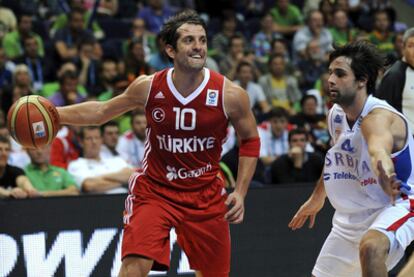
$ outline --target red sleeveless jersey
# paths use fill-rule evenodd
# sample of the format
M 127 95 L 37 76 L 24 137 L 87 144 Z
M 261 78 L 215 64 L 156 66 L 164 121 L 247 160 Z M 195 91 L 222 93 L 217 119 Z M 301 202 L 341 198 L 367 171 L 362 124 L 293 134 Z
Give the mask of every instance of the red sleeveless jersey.
M 173 68 L 169 68 L 156 73 L 153 78 L 145 109 L 147 121 L 147 133 L 146 150 L 143 162 L 143 175 L 159 184 L 178 190 L 196 190 L 210 184 L 216 177 L 219 171 L 219 164 L 222 147 L 222 143 L 226 136 L 226 130 L 229 122 L 223 107 L 223 94 L 224 80 L 223 76 L 206 68 L 204 70 L 204 79 L 198 88 L 185 98 L 175 88 L 172 79 Z

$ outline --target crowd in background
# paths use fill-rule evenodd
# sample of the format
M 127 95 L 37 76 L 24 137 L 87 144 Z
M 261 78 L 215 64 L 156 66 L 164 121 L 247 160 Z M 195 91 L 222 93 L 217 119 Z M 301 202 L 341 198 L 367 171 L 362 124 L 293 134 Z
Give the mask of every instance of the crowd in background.
M 218 4 L 208 5 L 208 1 L 186 0 L 170 0 L 124 1 L 110 0 L 8 1 L 2 0 L 0 7 L 0 196 L 20 198 L 37 196 L 74 195 L 80 192 L 101 193 L 127 192 L 126 184 L 132 171 L 140 168 L 144 153 L 146 121 L 144 111 L 135 110 L 99 127 L 85 127 L 63 126 L 51 145 L 37 150 L 25 150 L 11 138 L 6 127 L 6 114 L 11 105 L 19 98 L 26 95 L 42 95 L 58 107 L 90 100 L 105 101 L 121 93 L 138 76 L 155 72 L 173 66 L 164 52 L 164 43 L 157 35 L 164 21 L 179 10 L 191 8 L 199 12 L 207 23 L 209 54 L 206 65 L 209 69 L 219 72 L 245 89 L 257 120 L 261 142 L 260 158 L 252 185 L 257 186 L 317 181 L 323 166 L 323 156 L 329 146 L 330 137 L 327 129 L 326 116 L 331 104 L 327 98 L 328 84 L 327 64 L 332 45 L 343 45 L 354 40 L 368 40 L 377 46 L 385 55 L 388 67 L 401 58 L 403 32 L 409 27 L 397 20 L 397 14 L 390 1 L 342 0 L 265 0 L 220 1 L 220 10 L 215 8 Z M 229 187 L 233 186 L 237 175 L 238 142 L 234 129 L 229 125 L 227 140 L 223 146 L 221 166 Z

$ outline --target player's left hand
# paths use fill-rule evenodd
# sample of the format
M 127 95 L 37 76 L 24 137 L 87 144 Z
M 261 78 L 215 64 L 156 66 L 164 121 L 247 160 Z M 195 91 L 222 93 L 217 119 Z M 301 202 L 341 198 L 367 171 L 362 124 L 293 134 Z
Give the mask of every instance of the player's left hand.
M 225 215 L 225 219 L 229 221 L 229 223 L 237 224 L 242 222 L 244 217 L 244 197 L 239 193 L 235 191 L 228 195 L 228 196 L 225 202 L 226 205 L 230 208 L 229 210 Z

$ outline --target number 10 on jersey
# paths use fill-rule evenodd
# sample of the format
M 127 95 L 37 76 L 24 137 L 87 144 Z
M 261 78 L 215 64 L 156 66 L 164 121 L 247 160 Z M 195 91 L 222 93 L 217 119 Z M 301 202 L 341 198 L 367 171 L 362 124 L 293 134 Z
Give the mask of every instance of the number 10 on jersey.
M 176 116 L 175 125 L 175 129 L 178 130 L 193 130 L 195 129 L 196 121 L 196 112 L 194 109 L 190 108 L 184 108 L 182 109 L 178 107 L 173 107 L 173 111 L 174 111 Z M 191 119 L 192 120 L 187 120 L 187 125 L 186 122 L 186 117 Z

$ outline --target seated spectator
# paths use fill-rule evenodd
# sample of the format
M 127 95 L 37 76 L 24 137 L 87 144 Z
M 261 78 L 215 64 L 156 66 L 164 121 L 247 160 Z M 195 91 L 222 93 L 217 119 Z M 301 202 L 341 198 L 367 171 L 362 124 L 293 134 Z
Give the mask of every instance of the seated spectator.
M 146 5 L 143 6 L 139 11 L 136 18 L 141 18 L 144 20 L 148 30 L 154 34 L 158 34 L 161 29 L 163 23 L 177 11 L 174 8 L 170 6 L 162 0 L 149 0 Z
M 276 7 L 272 8 L 270 12 L 273 18 L 274 25 L 273 30 L 284 35 L 289 38 L 292 37 L 297 30 L 302 27 L 303 23 L 303 17 L 298 7 L 293 4 L 291 4 L 289 0 L 276 0 Z
M 73 178 L 66 170 L 59 167 L 56 167 L 49 164 L 50 152 L 50 146 L 46 146 L 36 149 L 27 149 L 27 152 L 32 162 L 25 168 L 26 175 L 35 189 L 39 192 L 40 196 L 48 197 L 53 196 L 57 196 L 78 195 L 79 191 Z
M 1 102 L 1 107 L 4 111 L 8 111 L 12 104 L 16 101 L 21 97 L 35 94 L 32 85 L 32 81 L 31 77 L 29 73 L 29 68 L 24 64 L 20 64 L 15 67 L 13 74 L 13 78 L 12 85 L 3 88 L 3 92 L 0 98 L 2 103 Z
M 269 55 L 271 51 L 271 42 L 282 37 L 279 33 L 273 30 L 273 21 L 271 13 L 266 13 L 261 19 L 261 29 L 256 33 L 254 35 L 251 42 L 252 49 L 256 57 L 260 62 L 264 64 L 267 62 Z
M 308 141 L 307 137 L 308 135 L 306 131 L 302 129 L 294 129 L 289 132 L 289 152 L 281 156 L 271 164 L 271 184 L 287 184 L 305 182 L 316 182 L 320 176 L 323 168 L 324 162 L 322 156 L 316 153 L 310 153 L 305 150 Z
M 12 10 L 0 4 L 0 42 L 4 37 L 4 35 L 8 33 L 16 30 L 17 22 L 15 15 Z
M 118 143 L 120 135 L 119 127 L 117 122 L 115 121 L 111 121 L 104 123 L 101 127 L 102 139 L 103 143 L 101 149 L 100 154 L 102 158 L 115 157 L 119 156 L 119 152 L 117 150 Z
M 81 127 L 69 125 L 67 126 L 63 126 L 59 131 L 55 139 L 52 141 L 50 157 L 50 163 L 55 166 L 67 169 L 68 165 L 71 161 L 76 160 L 80 156 L 82 151 L 79 140 L 79 128 Z
M 147 123 L 145 115 L 143 111 L 133 111 L 131 117 L 131 124 L 132 130 L 128 131 L 122 135 L 119 139 L 118 145 L 117 149 L 121 157 L 129 164 L 133 166 L 138 168 L 142 168 L 142 164 L 145 152 L 146 132 Z
M 289 117 L 288 113 L 285 109 L 281 108 L 274 108 L 269 112 L 267 121 L 261 124 L 258 129 L 261 142 L 260 151 L 260 159 L 266 167 L 269 165 L 283 154 L 287 153 L 289 148 L 288 139 L 288 135 L 289 131 L 288 122 Z
M 124 41 L 122 46 L 124 55 L 126 55 L 130 46 L 131 41 L 136 40 L 141 40 L 143 46 L 146 59 L 146 62 L 148 58 L 149 60 L 150 55 L 156 52 L 157 51 L 156 42 L 156 36 L 155 34 L 150 32 L 146 27 L 145 22 L 142 18 L 137 18 L 133 19 L 132 24 L 131 37 Z
M 119 73 L 117 62 L 116 60 L 107 58 L 109 59 L 104 59 L 100 64 L 100 65 L 97 82 L 98 82 L 94 92 L 92 93 L 94 94 L 98 93 L 98 98 L 99 98 L 101 94 L 111 92 L 109 93 L 113 93 L 114 89 L 114 82 L 117 77 Z
M 86 98 L 77 90 L 78 82 L 78 77 L 75 72 L 71 71 L 66 71 L 59 77 L 59 87 L 60 91 L 57 92 L 48 98 L 56 106 L 64 106 L 77 103 L 83 102 Z
M 18 18 L 18 26 L 17 30 L 6 34 L 3 39 L 3 45 L 6 55 L 9 59 L 13 59 L 18 57 L 24 54 L 24 48 L 23 42 L 25 38 L 29 36 L 33 37 L 36 41 L 38 46 L 38 55 L 43 57 L 44 53 L 44 47 L 42 38 L 37 34 L 32 31 L 32 15 L 27 13 L 21 13 Z
M 150 64 L 147 63 L 143 43 L 141 38 L 135 38 L 129 42 L 128 51 L 124 59 L 125 72 L 124 73 L 128 78 L 129 82 L 133 81 L 138 77 L 143 74 L 148 75 L 155 70 L 150 68 L 152 67 L 156 68 L 160 68 L 167 65 L 161 64 L 165 61 L 168 65 L 170 63 L 166 57 L 164 53 L 157 53 L 160 55 L 154 54 L 150 59 Z M 159 60 L 155 58 L 158 56 Z M 159 65 L 158 62 L 161 62 Z
M 219 32 L 213 35 L 212 40 L 211 51 L 211 55 L 214 57 L 218 64 L 226 57 L 229 52 L 230 48 L 230 40 L 233 36 L 237 35 L 243 38 L 243 34 L 237 30 L 238 21 L 233 11 L 226 10 L 222 16 L 221 23 L 221 27 Z
M 102 50 L 100 45 L 95 40 L 95 38 L 92 33 L 85 28 L 83 18 L 85 12 L 81 9 L 74 9 L 68 14 L 69 20 L 68 26 L 58 30 L 54 37 L 54 45 L 61 63 L 62 62 L 70 61 L 75 62 L 79 54 L 78 49 L 78 45 L 83 41 L 95 41 L 94 48 L 94 54 L 96 58 L 100 58 L 102 54 Z
M 89 10 L 85 10 L 84 1 L 70 0 L 69 3 L 69 8 L 60 14 L 56 17 L 50 30 L 51 36 L 55 34 L 60 30 L 67 28 L 67 26 L 71 24 L 71 15 L 73 11 L 78 11 L 82 15 L 80 23 L 82 24 L 82 28 L 86 30 L 86 29 L 91 30 L 91 34 L 97 39 L 102 39 L 106 36 L 102 29 L 98 24 L 97 20 L 92 20 L 90 27 L 89 25 L 92 14 Z M 54 2 L 53 0 L 48 2 Z M 48 7 L 49 5 L 52 3 L 48 3 Z M 104 2 L 109 2 L 107 1 L 101 1 Z M 61 6 L 63 5 L 58 5 Z
M 100 152 L 102 144 L 102 138 L 100 128 L 97 126 L 90 126 L 88 127 L 82 127 L 80 134 L 80 140 L 83 150 L 83 156 L 74 161 L 71 162 L 68 167 L 68 171 L 74 176 L 78 186 L 85 192 L 94 193 L 127 193 L 127 188 L 126 187 L 129 178 L 133 171 L 123 159 L 119 157 L 107 158 L 103 158 L 100 156 Z
M 259 85 L 262 87 L 267 99 L 268 103 L 273 107 L 282 107 L 287 110 L 292 114 L 295 114 L 300 100 L 302 95 L 299 89 L 297 80 L 294 76 L 287 73 L 285 60 L 284 56 L 280 55 L 272 55 L 268 61 L 269 73 L 264 75 L 259 78 Z
M 378 49 L 387 54 L 392 52 L 394 50 L 394 46 L 393 41 L 395 34 L 394 34 L 390 18 L 388 12 L 385 10 L 377 10 L 374 15 L 374 28 L 367 38 L 372 43 L 377 46 Z
M 331 34 L 333 39 L 333 43 L 339 46 L 342 46 L 355 40 L 358 34 L 357 30 L 356 29 L 351 27 L 350 24 L 347 13 L 343 10 L 336 10 L 333 15 L 333 25 L 329 30 Z
M 8 159 L 8 164 L 19 168 L 22 169 L 30 163 L 30 158 L 24 148 L 19 144 L 12 138 L 5 122 L 0 122 L 0 136 L 2 136 L 10 140 L 11 147 Z
M 324 56 L 328 56 L 330 51 L 333 49 L 332 46 L 333 39 L 331 34 L 328 29 L 324 25 L 324 18 L 321 12 L 317 10 L 313 10 L 309 12 L 306 21 L 306 25 L 297 31 L 294 36 L 292 48 L 294 61 L 298 61 L 306 55 L 306 47 L 309 42 L 313 39 L 318 40 L 322 52 Z
M 165 43 L 161 38 L 159 35 L 156 39 L 157 51 L 151 55 L 149 59 L 148 64 L 150 67 L 150 72 L 153 72 L 162 70 L 166 68 L 172 67 L 173 65 L 168 56 L 165 52 Z
M 326 118 L 325 114 L 317 113 L 318 99 L 313 95 L 305 95 L 301 100 L 301 112 L 298 113 L 290 118 L 289 122 L 297 128 L 301 128 L 307 131 L 310 144 L 317 150 L 321 152 L 321 153 L 325 153 L 329 147 L 329 139 L 330 139 L 327 127 Z
M 11 149 L 11 145 L 9 139 L 3 136 L 0 136 L 0 198 L 6 198 L 10 197 L 15 198 L 20 198 L 35 197 L 39 196 L 39 192 L 35 190 L 29 180 L 25 175 L 24 171 L 17 167 L 12 166 L 8 164 L 8 160 Z
M 15 64 L 23 64 L 27 65 L 33 84 L 33 88 L 36 92 L 40 92 L 45 82 L 53 80 L 54 76 L 49 59 L 39 55 L 38 47 L 39 49 L 38 42 L 34 36 L 30 35 L 21 40 L 24 48 L 24 54 L 16 58 L 14 61 Z
M 239 35 L 235 35 L 230 38 L 229 43 L 229 51 L 225 57 L 219 62 L 220 73 L 224 75 L 231 80 L 235 79 L 234 78 L 236 69 L 238 64 L 243 60 L 244 56 L 245 45 L 243 37 Z
M 264 114 L 270 111 L 270 106 L 267 101 L 266 97 L 264 94 L 262 87 L 255 82 L 254 70 L 252 64 L 243 61 L 238 64 L 236 72 L 236 80 L 233 82 L 245 89 L 248 94 L 250 102 L 250 106 L 252 109 L 257 108 L 256 117 Z
M 281 55 L 284 57 L 285 61 L 286 70 L 289 74 L 290 73 L 294 72 L 295 67 L 293 65 L 288 48 L 287 42 L 285 39 L 281 38 L 280 39 L 276 39 L 271 42 L 271 49 L 269 57 L 276 55 Z M 264 73 L 267 73 L 267 69 L 266 72 Z
M 7 62 L 7 59 L 4 48 L 0 45 L 0 76 L 2 76 L 2 78 L 0 78 L 0 95 L 2 92 L 4 87 L 12 84 L 12 77 L 13 73 L 12 69 Z
M 79 71 L 79 84 L 83 86 L 87 89 L 89 96 L 96 96 L 99 92 L 98 82 L 100 62 L 95 56 L 93 52 L 95 42 L 90 40 L 81 41 L 78 47 L 79 56 L 76 61 Z
M 319 43 L 319 40 L 313 39 L 307 44 L 305 58 L 299 60 L 297 64 L 296 76 L 298 76 L 299 84 L 301 91 L 305 92 L 310 89 L 314 88 L 316 82 L 320 77 L 327 69 L 327 62 L 326 57 L 321 50 Z

